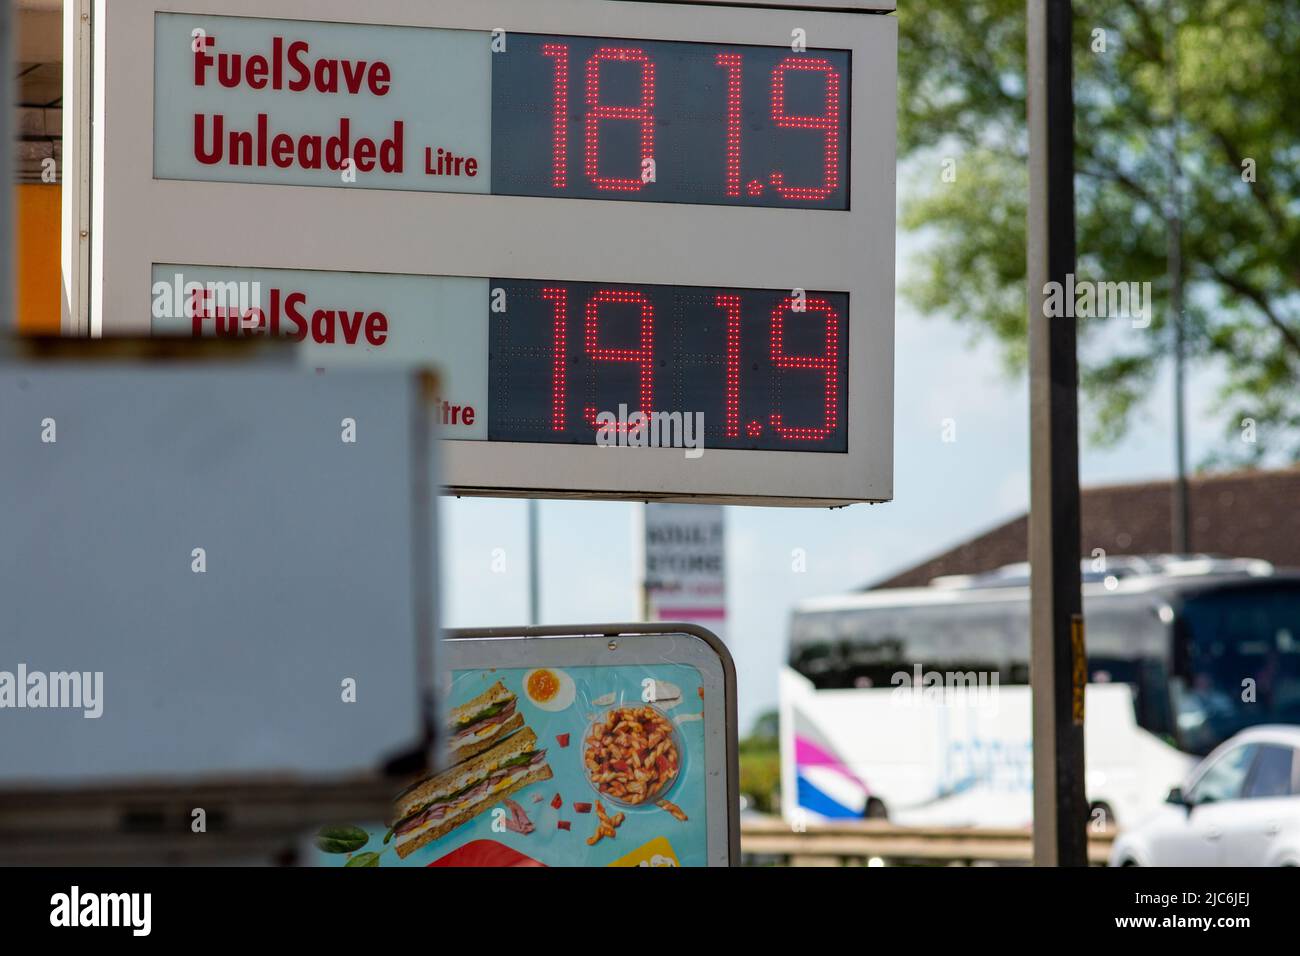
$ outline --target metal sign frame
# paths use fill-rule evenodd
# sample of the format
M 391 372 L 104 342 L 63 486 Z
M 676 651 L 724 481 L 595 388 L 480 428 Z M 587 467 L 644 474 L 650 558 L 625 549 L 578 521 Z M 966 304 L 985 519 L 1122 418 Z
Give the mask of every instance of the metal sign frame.
M 740 865 L 739 812 L 739 781 L 735 667 L 724 642 L 706 628 L 683 622 L 451 629 L 444 632 L 441 661 L 447 674 L 466 669 L 543 666 L 557 667 L 582 665 L 615 666 L 673 663 L 696 665 L 715 657 L 719 669 L 713 674 L 699 672 L 706 688 L 705 696 L 706 800 L 710 823 L 708 837 L 710 865 Z M 691 651 L 672 640 L 666 649 L 662 641 L 687 636 L 704 645 Z M 712 825 L 720 814 L 727 821 L 724 829 Z M 691 659 L 692 653 L 703 652 L 710 657 Z M 680 654 L 679 660 L 665 656 L 666 652 Z
M 381 0 L 359 7 L 349 0 L 225 0 L 217 12 L 210 0 L 95 0 L 91 335 L 149 333 L 151 270 L 155 263 L 404 275 L 482 277 L 840 291 L 850 295 L 847 453 L 710 449 L 699 459 L 685 460 L 681 448 L 615 449 L 483 441 L 445 440 L 446 485 L 453 494 L 712 501 L 755 504 L 832 505 L 892 499 L 896 59 L 897 18 L 848 12 L 589 0 L 447 0 L 431 6 Z M 789 45 L 795 28 L 806 31 L 808 48 L 848 49 L 853 57 L 848 211 L 727 207 L 658 203 L 160 180 L 153 176 L 155 12 L 284 19 L 483 31 L 486 44 L 491 30 L 776 46 Z M 287 241 L 285 223 L 307 241 Z M 472 229 L 446 229 L 446 224 L 468 222 Z

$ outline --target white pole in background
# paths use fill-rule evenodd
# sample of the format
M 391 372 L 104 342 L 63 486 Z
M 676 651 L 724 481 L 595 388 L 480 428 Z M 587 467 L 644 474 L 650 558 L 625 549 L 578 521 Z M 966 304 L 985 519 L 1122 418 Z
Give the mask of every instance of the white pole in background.
M 92 32 L 92 0 L 63 0 L 63 38 L 62 157 L 59 172 L 61 187 L 61 272 L 62 278 L 61 333 L 66 336 L 84 336 L 89 334 L 90 203 L 92 110 L 91 46 Z
M 539 518 L 539 500 L 530 498 L 527 503 L 528 571 L 529 575 L 528 586 L 528 623 L 533 626 L 540 624 L 540 567 Z

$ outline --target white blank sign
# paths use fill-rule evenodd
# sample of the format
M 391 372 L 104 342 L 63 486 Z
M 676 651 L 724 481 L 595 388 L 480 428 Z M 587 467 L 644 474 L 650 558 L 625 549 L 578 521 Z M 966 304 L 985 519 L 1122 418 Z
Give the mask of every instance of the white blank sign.
M 433 443 L 420 375 L 408 372 L 306 372 L 284 365 L 154 367 L 0 363 L 0 609 L 0 672 L 102 672 L 102 716 L 88 719 L 79 708 L 0 708 L 0 787 L 88 785 L 208 779 L 337 779 L 375 774 L 387 759 L 421 745 L 434 684 Z M 356 421 L 356 442 L 345 442 L 344 418 Z M 346 680 L 355 681 L 355 702 L 344 702 Z

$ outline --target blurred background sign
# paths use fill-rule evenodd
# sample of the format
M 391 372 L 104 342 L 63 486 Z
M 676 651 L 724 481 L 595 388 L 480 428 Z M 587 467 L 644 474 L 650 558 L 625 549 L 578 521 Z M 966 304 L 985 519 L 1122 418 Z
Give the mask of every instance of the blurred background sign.
M 726 640 L 726 545 L 724 507 L 719 505 L 698 505 L 650 502 L 643 506 L 642 521 L 644 611 L 646 620 L 687 622 L 702 625 Z

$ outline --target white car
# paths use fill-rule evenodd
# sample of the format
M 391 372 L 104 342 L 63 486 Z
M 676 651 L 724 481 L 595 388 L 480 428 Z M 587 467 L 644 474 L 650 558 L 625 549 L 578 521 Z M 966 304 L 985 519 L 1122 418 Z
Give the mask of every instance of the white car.
M 1258 726 L 1238 733 L 1215 749 L 1192 771 L 1185 786 L 1172 789 L 1164 806 L 1134 827 L 1124 830 L 1116 839 L 1109 862 L 1114 866 L 1300 866 L 1300 726 Z

